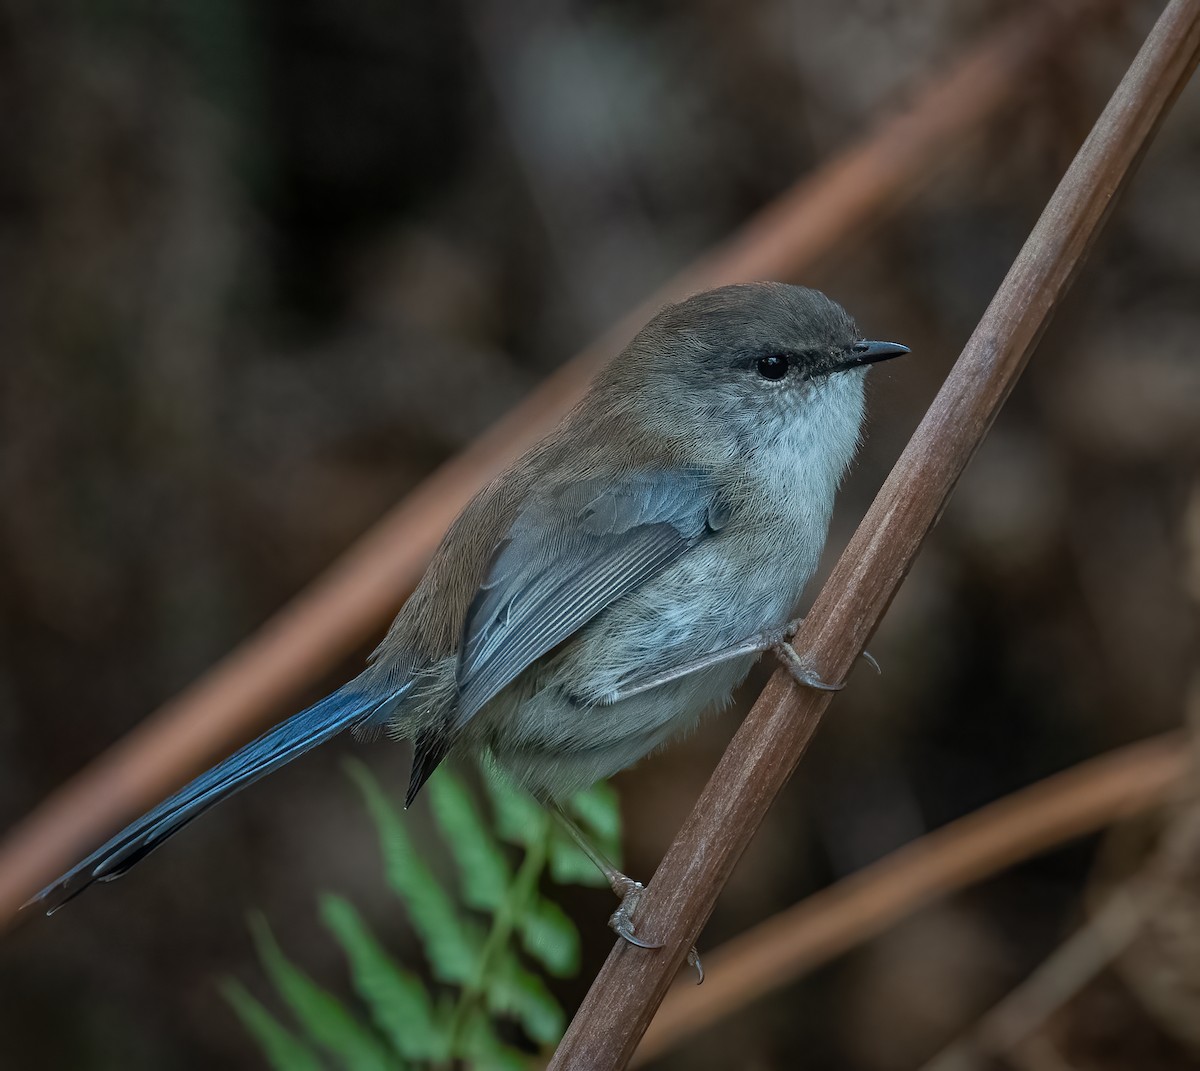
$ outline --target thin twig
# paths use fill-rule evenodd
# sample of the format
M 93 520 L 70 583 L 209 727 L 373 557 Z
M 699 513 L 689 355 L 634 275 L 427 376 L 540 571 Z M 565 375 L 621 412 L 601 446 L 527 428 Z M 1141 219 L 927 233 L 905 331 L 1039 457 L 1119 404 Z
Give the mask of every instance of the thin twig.
M 877 625 L 968 462 L 1012 388 L 1124 184 L 1195 64 L 1200 46 L 1200 0 L 1171 0 L 1057 189 L 943 387 L 833 571 L 802 626 L 794 644 L 822 680 L 843 680 Z M 639 933 L 663 944 L 653 951 L 617 942 L 567 1032 L 550 1066 L 605 1071 L 626 1066 L 690 946 L 695 942 L 738 858 L 798 763 L 831 697 L 827 692 L 799 688 L 783 671 L 777 670 L 744 721 L 640 901 L 636 923 Z
M 1018 1052 L 1053 1013 L 1074 997 L 1135 939 L 1161 900 L 1160 890 L 1143 881 L 1133 880 L 1113 892 L 1093 917 L 1057 948 L 1031 975 L 982 1018 L 974 1028 L 924 1065 L 921 1071 L 970 1071 L 986 1063 L 985 1058 Z
M 1159 806 L 1189 768 L 1186 740 L 1174 731 L 1081 763 L 1000 799 L 915 840 L 864 869 L 816 893 L 715 950 L 704 954 L 708 981 L 698 987 L 689 979 L 673 986 L 637 1050 L 630 1066 L 641 1066 L 750 1003 L 880 933 L 923 906 L 1066 841 Z
M 1004 25 L 915 98 L 910 108 L 886 119 L 863 140 L 791 188 L 562 369 L 461 454 L 446 463 L 385 516 L 324 573 L 206 675 L 154 713 L 40 805 L 0 843 L 0 929 L 34 891 L 121 824 L 251 735 L 386 623 L 412 587 L 449 523 L 482 484 L 545 434 L 579 395 L 596 366 L 624 345 L 650 313 L 669 300 L 708 286 L 760 278 L 796 278 L 908 199 L 960 152 L 1002 107 L 1018 98 L 1030 83 L 1030 73 L 1095 4 L 1086 0 L 1024 15 Z

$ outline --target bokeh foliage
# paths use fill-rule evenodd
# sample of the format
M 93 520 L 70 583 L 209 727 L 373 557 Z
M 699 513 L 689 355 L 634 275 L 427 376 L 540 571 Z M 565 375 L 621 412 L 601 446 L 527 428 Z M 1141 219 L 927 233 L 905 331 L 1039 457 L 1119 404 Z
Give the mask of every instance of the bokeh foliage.
M 396 1071 L 466 1060 L 476 1068 L 514 1071 L 529 1066 L 529 1051 L 555 1044 L 565 1028 L 565 1015 L 543 977 L 568 977 L 580 969 L 580 933 L 559 905 L 540 890 L 544 878 L 560 884 L 604 885 L 606 879 L 545 809 L 494 771 L 485 769 L 477 792 L 452 771 L 440 768 L 428 785 L 433 812 L 456 877 L 455 889 L 447 887 L 411 836 L 396 806 L 363 764 L 353 761 L 348 768 L 377 832 L 387 886 L 401 904 L 425 952 L 426 974 L 398 963 L 356 907 L 342 895 L 324 891 L 318 899 L 321 920 L 344 954 L 356 999 L 352 1007 L 300 969 L 284 952 L 264 916 L 250 922 L 259 960 L 291 1023 L 285 1023 L 236 980 L 225 980 L 223 992 L 275 1071 L 315 1071 L 333 1066 L 352 1071 Z M 608 858 L 617 858 L 621 822 L 615 792 L 602 783 L 572 799 L 568 809 Z

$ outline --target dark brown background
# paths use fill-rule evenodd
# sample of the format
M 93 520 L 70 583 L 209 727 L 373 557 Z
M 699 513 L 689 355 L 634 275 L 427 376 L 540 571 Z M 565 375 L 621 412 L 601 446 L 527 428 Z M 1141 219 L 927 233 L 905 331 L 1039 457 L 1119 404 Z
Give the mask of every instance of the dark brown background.
M 685 4 L 351 0 L 2 3 L 0 24 L 0 825 L 6 826 L 249 632 L 427 472 L 651 288 L 964 50 L 1015 4 L 823 0 Z M 1181 722 L 1197 627 L 1184 517 L 1200 500 L 1195 471 L 1200 445 L 1200 91 L 1186 92 L 872 645 L 885 676 L 859 671 L 725 893 L 704 940 L 710 947 L 930 828 L 1081 758 Z M 382 889 L 373 837 L 338 760 L 354 751 L 397 787 L 407 775 L 404 748 L 344 743 L 309 758 L 220 809 L 123 882 L 0 939 L 0 1062 L 5 1068 L 255 1068 L 262 1064 L 215 988 L 230 973 L 263 992 L 244 917 L 262 907 L 287 950 L 332 988 L 347 986 L 337 949 L 315 920 L 315 892 L 347 892 L 409 962 L 420 962 L 407 927 Z M 1019 105 L 972 141 L 914 205 L 806 281 L 844 301 L 869 333 L 910 343 L 915 354 L 872 375 L 869 441 L 843 497 L 829 546 L 843 544 L 1158 8 L 1130 0 L 1120 18 L 1093 22 Z M 903 1069 L 917 1065 L 1020 979 L 1078 923 L 1097 845 L 1086 842 L 1038 860 L 911 920 L 855 954 L 757 1004 L 672 1058 L 679 1067 Z M 731 731 L 732 714 L 620 779 L 631 871 L 649 875 Z M 1200 1067 L 1116 979 L 1079 1011 L 1068 1049 L 1077 1067 Z M 569 1007 L 608 947 L 607 894 L 578 892 L 568 905 L 586 935 L 585 977 L 560 992 Z

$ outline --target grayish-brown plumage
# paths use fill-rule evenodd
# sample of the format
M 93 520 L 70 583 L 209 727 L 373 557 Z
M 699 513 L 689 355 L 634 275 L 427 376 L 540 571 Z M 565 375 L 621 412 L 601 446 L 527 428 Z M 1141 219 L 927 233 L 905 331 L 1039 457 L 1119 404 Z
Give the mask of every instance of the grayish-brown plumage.
M 367 731 L 381 725 L 416 744 L 409 799 L 451 750 L 484 751 L 542 799 L 555 800 L 625 768 L 694 724 L 705 710 L 725 704 L 758 656 L 748 638 L 781 630 L 794 614 L 822 551 L 835 495 L 860 438 L 866 365 L 904 351 L 899 345 L 864 342 L 845 310 L 816 291 L 773 282 L 716 289 L 663 309 L 604 371 L 554 433 L 481 491 L 457 519 L 364 672 L 330 697 L 252 743 L 128 828 L 41 894 L 53 895 L 122 872 L 210 805 L 347 727 Z

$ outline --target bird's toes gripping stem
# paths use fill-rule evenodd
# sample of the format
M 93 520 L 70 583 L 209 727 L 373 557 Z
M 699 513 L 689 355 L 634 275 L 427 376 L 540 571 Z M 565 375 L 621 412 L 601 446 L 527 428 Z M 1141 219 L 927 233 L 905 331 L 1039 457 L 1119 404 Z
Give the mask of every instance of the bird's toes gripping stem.
M 789 641 L 785 641 L 775 645 L 772 649 L 783 666 L 799 684 L 819 691 L 834 692 L 841 691 L 845 686 L 845 681 L 834 684 L 824 681 L 804 661 Z
M 644 889 L 642 883 L 621 875 L 611 879 L 611 885 L 620 902 L 617 908 L 609 918 L 609 927 L 620 937 L 634 946 L 647 949 L 654 949 L 662 947 L 661 942 L 648 942 L 637 936 L 634 931 L 632 915 Z M 698 972 L 697 984 L 701 984 L 704 979 L 703 967 L 696 946 L 691 946 L 686 961 Z
M 661 947 L 661 943 L 648 942 L 635 935 L 632 915 L 644 889 L 642 883 L 624 876 L 611 880 L 612 887 L 619 900 L 618 906 L 609 919 L 609 927 L 619 936 L 629 943 L 641 948 L 652 949 Z
M 791 643 L 804 619 L 800 618 L 789 623 L 783 632 L 781 639 L 771 645 L 771 649 L 787 671 L 801 685 L 821 691 L 836 692 L 843 690 L 846 685 L 845 681 L 834 684 L 825 681 L 817 675 L 815 671 L 805 663 Z M 863 650 L 860 655 L 875 669 L 877 674 L 882 674 L 881 666 L 869 651 Z

